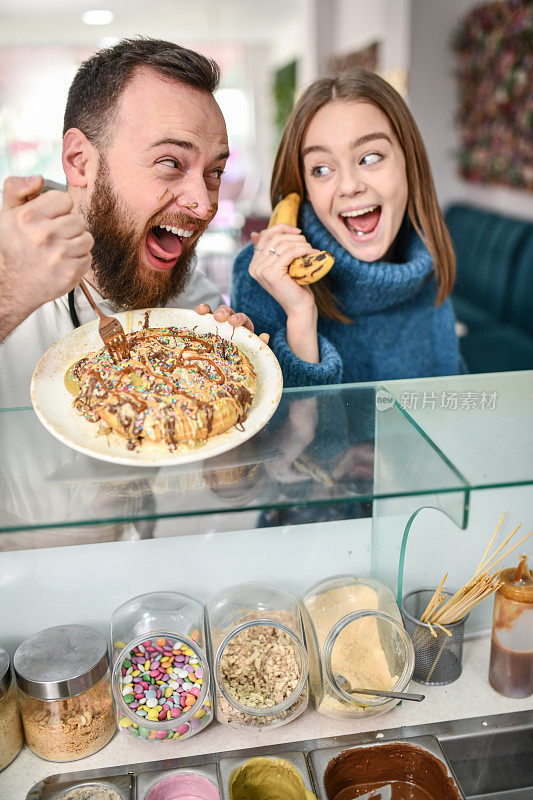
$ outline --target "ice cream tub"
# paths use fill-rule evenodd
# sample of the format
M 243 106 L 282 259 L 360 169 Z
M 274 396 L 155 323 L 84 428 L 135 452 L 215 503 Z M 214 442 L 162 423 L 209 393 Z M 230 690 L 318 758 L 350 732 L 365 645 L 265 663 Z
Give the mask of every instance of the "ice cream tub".
M 403 800 L 408 797 L 412 800 L 466 800 L 437 739 L 430 735 L 404 739 L 396 739 L 346 748 L 333 748 L 312 751 L 309 756 L 314 782 L 317 788 L 319 800 L 354 800 L 371 796 L 375 800 Z
M 137 779 L 137 800 L 192 800 L 220 800 L 220 795 L 216 764 L 209 764 L 196 767 L 183 768 L 139 773 Z
M 299 751 L 292 751 L 287 753 L 280 753 L 273 756 L 224 758 L 219 762 L 220 780 L 222 788 L 222 800 L 279 800 L 317 800 L 304 753 Z
M 93 769 L 94 777 L 87 776 L 77 779 L 71 774 L 57 774 L 43 780 L 34 785 L 27 795 L 25 800 L 130 800 L 133 776 L 129 774 L 120 774 L 113 776 L 100 776 L 97 771 Z

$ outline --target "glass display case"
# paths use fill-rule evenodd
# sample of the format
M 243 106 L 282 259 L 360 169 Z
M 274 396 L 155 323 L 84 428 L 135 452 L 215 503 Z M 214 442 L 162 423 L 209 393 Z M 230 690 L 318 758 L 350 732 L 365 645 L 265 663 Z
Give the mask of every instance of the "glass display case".
M 89 624 L 109 637 L 112 612 L 140 593 L 178 592 L 204 602 L 233 584 L 253 581 L 278 585 L 301 597 L 307 589 L 340 574 L 375 579 L 389 587 L 397 599 L 413 589 L 436 586 L 448 570 L 447 589 L 457 588 L 471 576 L 503 512 L 507 515 L 499 534 L 507 535 L 520 521 L 530 530 L 533 493 L 533 417 L 530 410 L 533 371 L 285 390 L 277 411 L 265 428 L 243 445 L 213 459 L 161 468 L 132 468 L 94 460 L 60 443 L 40 424 L 31 408 L 0 409 L 0 601 L 15 612 L 3 616 L 1 646 L 12 655 L 23 639 L 53 624 Z M 471 641 L 464 673 L 449 692 L 428 685 L 424 703 L 404 703 L 390 710 L 382 727 L 440 722 L 448 729 L 449 720 L 526 708 L 528 700 L 509 700 L 493 692 L 488 683 L 488 636 Z M 284 727 L 235 729 L 213 723 L 201 734 L 179 743 L 180 756 L 270 744 L 282 751 L 285 742 L 376 729 L 373 717 L 358 721 L 320 716 L 309 705 L 305 712 Z M 120 734 L 94 758 L 107 768 L 121 762 L 122 744 L 138 749 L 127 761 L 153 760 L 153 752 L 174 744 L 161 741 L 155 748 Z M 33 755 L 25 748 L 1 776 L 14 797 L 41 773 L 26 761 Z M 491 630 L 492 600 L 470 613 L 467 634 Z
M 526 513 L 514 505 L 517 495 L 526 508 L 533 483 L 533 420 L 529 406 L 533 388 L 533 371 L 292 389 L 285 390 L 278 409 L 266 427 L 243 445 L 215 458 L 171 467 L 127 467 L 95 460 L 60 443 L 40 424 L 32 408 L 0 409 L 1 466 L 0 471 L 0 564 L 11 581 L 20 580 L 34 548 L 153 537 L 154 525 L 173 519 L 172 536 L 191 536 L 202 533 L 200 581 L 204 599 L 220 587 L 212 580 L 221 542 L 216 532 L 223 530 L 224 545 L 242 554 L 245 542 L 239 531 L 275 525 L 299 529 L 300 523 L 321 522 L 319 527 L 304 533 L 311 552 L 335 548 L 338 531 L 350 538 L 353 522 L 371 517 L 370 568 L 365 571 L 359 558 L 357 572 L 370 574 L 390 587 L 398 597 L 413 588 L 432 583 L 449 568 L 451 585 L 460 583 L 462 567 L 470 567 L 469 553 L 479 558 L 503 509 L 518 515 Z M 117 543 L 126 573 L 139 561 L 141 550 Z M 238 573 L 237 580 L 272 580 L 272 570 L 262 575 L 262 559 L 254 559 L 254 574 Z M 142 584 L 146 592 L 178 587 L 155 579 Z M 465 533 L 476 501 L 481 520 L 475 531 Z M 329 573 L 302 575 L 297 591 Z M 12 552 L 20 550 L 16 574 L 12 575 Z M 98 557 L 105 562 L 112 552 L 105 544 Z M 355 534 L 349 554 L 360 546 Z M 324 525 L 332 530 L 325 539 Z M 195 595 L 196 582 L 188 590 Z M 500 491 L 506 495 L 500 506 Z

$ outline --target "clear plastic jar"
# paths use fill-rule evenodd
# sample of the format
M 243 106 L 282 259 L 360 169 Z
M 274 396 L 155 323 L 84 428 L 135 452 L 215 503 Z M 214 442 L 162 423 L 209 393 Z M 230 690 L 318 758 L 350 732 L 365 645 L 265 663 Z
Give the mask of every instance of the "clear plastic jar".
M 300 715 L 306 708 L 308 701 L 308 661 L 303 639 L 303 631 L 297 598 L 281 587 L 255 582 L 236 585 L 214 595 L 207 603 L 209 634 L 214 663 L 213 669 L 216 692 L 215 707 L 217 720 L 222 723 L 229 723 L 239 727 L 283 725 Z
M 522 556 L 518 567 L 504 570 L 499 577 L 502 583 L 495 595 L 489 671 L 489 681 L 492 687 L 502 695 L 514 698 L 522 698 L 533 694 L 533 574 L 527 567 L 527 556 Z
M 360 579 L 350 575 L 339 575 L 316 584 L 305 593 L 301 601 L 309 658 L 311 696 L 316 710 L 323 715 L 335 718 L 363 717 L 383 713 L 397 704 L 400 700 L 362 694 L 352 691 L 361 688 L 403 691 L 409 683 L 414 667 L 414 653 L 412 643 L 403 625 L 400 613 L 391 590 L 377 581 L 369 578 Z
M 11 675 L 9 654 L 0 647 L 0 771 L 10 764 L 19 752 L 23 743 L 23 737 L 19 709 L 16 694 Z
M 156 592 L 138 596 L 126 602 L 113 613 L 111 631 L 114 658 L 113 685 L 116 717 L 120 732 L 147 741 L 162 741 L 168 739 L 185 739 L 204 729 L 213 719 L 210 689 L 210 672 L 205 647 L 205 617 L 203 604 L 191 597 L 176 592 Z
M 28 745 L 36 755 L 47 760 L 63 762 L 84 758 L 98 751 L 112 738 L 116 729 L 112 698 L 107 644 L 104 636 L 92 628 L 80 625 L 65 625 L 46 629 L 25 640 L 15 652 L 14 663 L 24 732 Z

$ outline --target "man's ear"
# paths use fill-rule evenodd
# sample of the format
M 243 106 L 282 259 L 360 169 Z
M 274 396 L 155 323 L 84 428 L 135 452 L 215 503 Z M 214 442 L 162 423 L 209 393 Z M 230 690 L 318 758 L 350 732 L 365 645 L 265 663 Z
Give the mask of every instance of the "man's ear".
M 98 162 L 98 153 L 96 149 L 82 131 L 76 128 L 71 128 L 65 134 L 63 139 L 62 158 L 63 168 L 69 185 L 75 187 L 80 187 L 85 188 L 94 174 L 96 170 Z

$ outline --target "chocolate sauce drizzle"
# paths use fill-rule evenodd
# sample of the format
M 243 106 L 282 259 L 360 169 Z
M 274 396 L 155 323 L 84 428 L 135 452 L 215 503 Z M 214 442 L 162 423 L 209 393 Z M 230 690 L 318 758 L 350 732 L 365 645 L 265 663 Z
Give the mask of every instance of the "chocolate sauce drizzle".
M 95 358 L 85 357 L 72 368 L 72 372 L 82 387 L 74 402 L 75 407 L 91 421 L 99 420 L 99 409 L 116 418 L 128 441 L 128 449 L 135 449 L 141 443 L 144 424 L 152 403 L 157 410 L 162 427 L 162 435 L 169 449 L 174 450 L 181 437 L 176 415 L 177 409 L 190 418 L 194 428 L 207 438 L 212 432 L 214 420 L 214 402 L 219 398 L 231 398 L 235 406 L 238 428 L 242 430 L 253 395 L 241 382 L 245 378 L 241 371 L 243 362 L 240 352 L 232 343 L 212 334 L 200 335 L 170 326 L 166 328 L 149 328 L 149 310 L 144 315 L 144 327 L 127 336 L 130 350 L 130 362 L 111 367 L 101 351 Z M 181 387 L 179 369 L 193 370 L 206 381 L 206 388 L 213 399 L 196 397 Z M 128 379 L 133 374 L 142 382 L 142 389 Z M 227 364 L 228 375 L 216 359 L 222 358 Z M 168 386 L 171 391 L 163 391 L 161 384 Z M 146 346 L 150 352 L 142 352 Z

